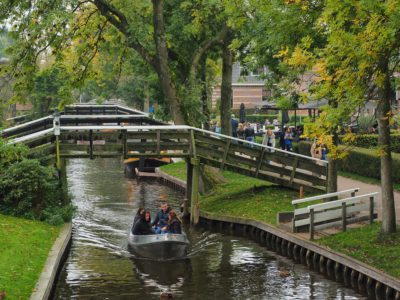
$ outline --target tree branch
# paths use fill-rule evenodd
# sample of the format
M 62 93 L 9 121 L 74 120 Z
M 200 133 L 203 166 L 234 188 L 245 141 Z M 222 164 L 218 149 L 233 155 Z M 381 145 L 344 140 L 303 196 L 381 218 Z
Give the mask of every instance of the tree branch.
M 217 45 L 223 45 L 224 40 L 227 35 L 228 35 L 230 31 L 229 27 L 225 25 L 219 33 L 214 37 L 208 40 L 203 42 L 195 52 L 193 53 L 188 78 L 194 78 L 196 75 L 198 66 L 201 59 L 204 54 L 211 48 Z
M 123 34 L 127 39 L 127 43 L 129 47 L 133 49 L 148 63 L 154 68 L 158 67 L 157 66 L 155 57 L 149 53 L 138 40 L 130 35 L 128 28 L 128 22 L 124 14 L 116 8 L 109 3 L 104 0 L 93 0 L 92 2 L 98 9 L 101 15 L 103 16 Z

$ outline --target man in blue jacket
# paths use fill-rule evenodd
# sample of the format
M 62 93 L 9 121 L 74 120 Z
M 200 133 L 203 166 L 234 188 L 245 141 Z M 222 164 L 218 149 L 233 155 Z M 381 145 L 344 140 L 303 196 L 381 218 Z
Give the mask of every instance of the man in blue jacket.
M 153 226 L 156 226 L 155 230 L 157 234 L 161 233 L 161 228 L 162 228 L 168 225 L 168 221 L 169 215 L 170 210 L 171 210 L 167 203 L 166 202 L 161 204 L 161 208 L 159 209 L 153 222 L 152 223 Z

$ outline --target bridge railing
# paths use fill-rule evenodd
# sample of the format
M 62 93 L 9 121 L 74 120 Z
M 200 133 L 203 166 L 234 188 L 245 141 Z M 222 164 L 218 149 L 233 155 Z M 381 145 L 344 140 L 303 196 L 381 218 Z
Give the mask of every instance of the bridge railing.
M 282 185 L 298 188 L 302 185 L 305 189 L 312 190 L 324 190 L 326 186 L 327 176 L 327 168 L 328 162 L 291 152 L 228 136 L 215 133 L 200 129 L 194 128 L 194 135 L 197 154 L 205 163 L 221 169 L 227 169 L 247 175 L 267 180 Z
M 222 169 L 231 170 L 246 175 L 270 181 L 274 183 L 293 188 L 303 187 L 307 190 L 318 191 L 325 190 L 327 179 L 327 161 L 325 161 L 243 140 L 188 126 L 121 126 L 60 126 L 61 134 L 59 139 L 60 147 L 60 155 L 64 157 L 87 157 L 92 158 L 100 156 L 105 157 L 115 156 L 132 157 L 159 157 L 163 156 L 178 157 L 190 157 L 197 156 L 202 163 Z M 54 138 L 50 128 L 46 130 L 15 139 L 16 142 L 23 142 L 32 148 L 50 152 L 54 149 Z

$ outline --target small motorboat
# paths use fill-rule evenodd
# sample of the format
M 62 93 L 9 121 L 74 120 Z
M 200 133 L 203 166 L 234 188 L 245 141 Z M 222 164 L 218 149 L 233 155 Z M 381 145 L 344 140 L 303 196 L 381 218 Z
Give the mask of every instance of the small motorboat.
M 141 235 L 133 235 L 131 231 L 129 235 L 128 242 L 129 246 L 136 255 L 146 258 L 161 260 L 177 259 L 186 257 L 190 243 L 187 238 L 186 234 L 177 234 L 167 233 L 163 234 Z

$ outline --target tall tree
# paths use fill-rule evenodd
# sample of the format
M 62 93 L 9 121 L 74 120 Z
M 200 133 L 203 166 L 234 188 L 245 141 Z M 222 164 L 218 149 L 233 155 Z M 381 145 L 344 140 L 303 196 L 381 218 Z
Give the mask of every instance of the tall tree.
M 368 101 L 376 101 L 379 127 L 379 140 L 381 159 L 382 222 L 382 228 L 384 232 L 391 233 L 396 231 L 396 222 L 393 192 L 392 165 L 390 138 L 391 101 L 392 80 L 400 62 L 399 52 L 400 48 L 400 1 L 396 0 L 384 1 L 350 1 L 340 2 L 328 0 L 323 13 L 317 23 L 319 30 L 327 36 L 327 43 L 316 52 L 315 60 L 311 60 L 317 75 L 314 93 L 315 97 L 326 97 L 335 99 L 335 105 L 326 108 L 323 119 L 325 124 L 337 123 L 350 118 L 351 114 Z M 305 47 L 299 47 L 297 56 L 304 57 L 310 53 Z
M 38 0 L 33 7 L 30 2 L 6 0 L 0 3 L 0 19 L 5 20 L 13 25 L 13 35 L 19 38 L 19 44 L 14 50 L 14 69 L 20 73 L 16 89 L 22 92 L 33 88 L 26 75 L 33 72 L 40 54 L 51 50 L 58 59 L 63 59 L 63 50 L 73 45 L 80 49 L 80 55 L 74 73 L 78 79 L 84 79 L 88 74 L 90 63 L 95 59 L 103 44 L 114 43 L 134 50 L 157 74 L 162 93 L 171 115 L 176 124 L 195 122 L 197 115 L 188 113 L 188 109 L 193 109 L 193 105 L 185 103 L 185 94 L 187 79 L 196 73 L 201 57 L 214 46 L 220 44 L 226 32 L 226 28 L 218 29 L 221 19 L 220 14 L 225 10 L 223 1 L 208 2 L 170 1 L 166 3 L 162 0 L 142 1 L 133 2 L 100 0 L 87 1 L 73 0 L 60 2 L 56 1 Z M 208 19 L 216 21 L 212 24 L 196 24 L 198 11 L 208 11 Z M 200 98 L 195 105 L 200 107 Z

